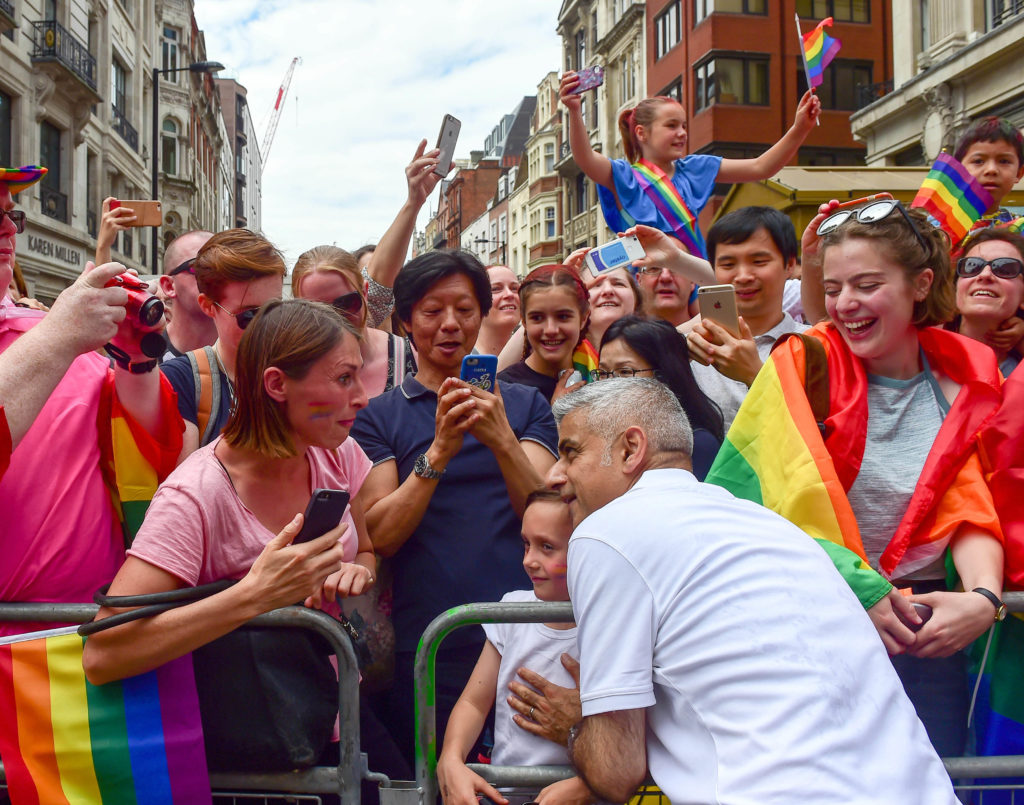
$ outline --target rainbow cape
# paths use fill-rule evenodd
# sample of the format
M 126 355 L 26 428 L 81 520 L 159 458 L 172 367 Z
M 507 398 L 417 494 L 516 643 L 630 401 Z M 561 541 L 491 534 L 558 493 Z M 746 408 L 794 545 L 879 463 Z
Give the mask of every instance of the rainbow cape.
M 690 210 L 676 187 L 660 167 L 642 158 L 631 166 L 637 177 L 640 187 L 649 197 L 662 217 L 670 226 L 674 235 L 689 253 L 702 257 L 706 256 L 696 232 L 697 223 L 696 217 Z
M 993 202 L 991 195 L 966 169 L 957 159 L 945 153 L 940 153 L 922 184 L 911 205 L 925 211 L 949 236 L 952 244 L 960 243 L 978 220 L 984 215 Z
M 114 391 L 114 373 L 112 369 L 102 390 L 97 420 L 102 458 L 101 468 L 115 508 L 119 514 L 125 533 L 126 544 L 130 545 L 141 524 L 149 504 L 161 480 L 167 477 L 174 468 L 181 449 L 183 424 L 177 409 L 175 393 L 168 380 L 161 373 L 160 384 L 161 433 L 153 437 L 127 413 Z
M 824 71 L 834 58 L 841 48 L 841 41 L 827 35 L 824 31 L 824 26 L 833 26 L 833 17 L 826 17 L 813 30 L 801 36 L 801 49 L 809 88 L 815 88 L 821 85 L 824 79 Z
M 929 365 L 961 384 L 961 389 L 942 425 L 905 516 L 879 562 L 884 578 L 868 566 L 856 520 L 846 494 L 858 474 L 867 435 L 867 379 L 861 362 L 851 354 L 834 326 L 824 323 L 803 334 L 791 334 L 780 339 L 745 398 L 706 480 L 729 489 L 736 496 L 758 502 L 792 521 L 821 544 L 867 609 L 892 588 L 886 579 L 899 578 L 930 563 L 942 553 L 958 527 L 966 521 L 1001 538 L 999 520 L 985 486 L 973 437 L 1000 402 L 1000 380 L 993 353 L 985 355 L 968 339 L 933 327 L 920 331 L 919 338 Z
M 7 638 L 0 647 L 0 749 L 12 801 L 34 805 L 72 805 L 76 803 L 99 803 L 117 805 L 210 804 L 211 797 L 191 654 L 145 674 L 97 687 L 86 681 L 82 665 L 83 639 L 71 628 Z
M 589 340 L 584 339 L 576 348 L 572 356 L 572 362 L 574 370 L 579 371 L 587 383 L 591 382 L 598 367 L 598 354 Z
M 1008 210 L 1001 208 L 994 213 L 983 215 L 973 224 L 964 239 L 956 245 L 952 251 L 951 256 L 955 259 L 963 255 L 963 242 L 978 232 L 991 227 L 1005 228 L 1012 232 L 1020 233 L 1024 232 L 1024 217 L 1017 216 Z

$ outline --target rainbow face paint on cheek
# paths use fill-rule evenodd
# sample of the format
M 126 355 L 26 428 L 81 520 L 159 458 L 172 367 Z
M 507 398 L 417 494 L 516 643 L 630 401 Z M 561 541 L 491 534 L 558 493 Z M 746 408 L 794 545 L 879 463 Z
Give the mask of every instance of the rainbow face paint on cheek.
M 332 407 L 330 404 L 322 402 L 313 402 L 308 405 L 311 420 L 316 420 L 330 417 Z
M 556 578 L 563 578 L 567 576 L 567 563 L 560 563 L 552 566 L 552 576 Z

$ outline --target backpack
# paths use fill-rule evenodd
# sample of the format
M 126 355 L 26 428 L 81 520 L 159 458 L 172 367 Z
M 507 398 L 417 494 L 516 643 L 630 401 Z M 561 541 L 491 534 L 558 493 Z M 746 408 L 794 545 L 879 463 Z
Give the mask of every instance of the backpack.
M 214 440 L 220 433 L 216 429 L 215 413 L 219 411 L 226 381 L 222 372 L 219 360 L 212 346 L 206 346 L 201 349 L 186 353 L 192 370 L 197 408 L 197 425 L 200 437 L 199 446 L 205 446 Z

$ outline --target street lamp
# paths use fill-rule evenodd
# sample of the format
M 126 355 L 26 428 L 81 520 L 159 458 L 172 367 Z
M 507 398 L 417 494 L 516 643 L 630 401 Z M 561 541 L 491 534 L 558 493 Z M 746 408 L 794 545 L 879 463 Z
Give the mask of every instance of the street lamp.
M 506 252 L 506 242 L 502 241 L 492 240 L 488 238 L 477 238 L 473 240 L 475 244 L 486 244 L 500 246 L 501 252 L 501 261 L 502 265 L 507 265 Z
M 201 61 L 179 68 L 166 68 L 154 67 L 152 71 L 153 83 L 152 142 L 152 199 L 157 200 L 159 191 L 159 171 L 160 167 L 159 150 L 159 79 L 161 75 L 165 76 L 185 71 L 211 74 L 226 69 L 223 64 L 213 61 Z M 154 274 L 159 273 L 156 262 L 158 247 L 158 227 L 153 227 L 151 246 L 151 266 Z

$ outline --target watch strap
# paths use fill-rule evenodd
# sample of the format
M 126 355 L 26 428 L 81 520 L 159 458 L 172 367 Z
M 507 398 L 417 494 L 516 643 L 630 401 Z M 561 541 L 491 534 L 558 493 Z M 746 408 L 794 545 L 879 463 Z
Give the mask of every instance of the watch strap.
M 992 603 L 996 610 L 994 621 L 1001 621 L 1005 618 L 1006 612 L 1006 607 L 1004 602 L 990 590 L 980 587 L 972 588 L 972 592 L 977 593 L 985 597 Z

